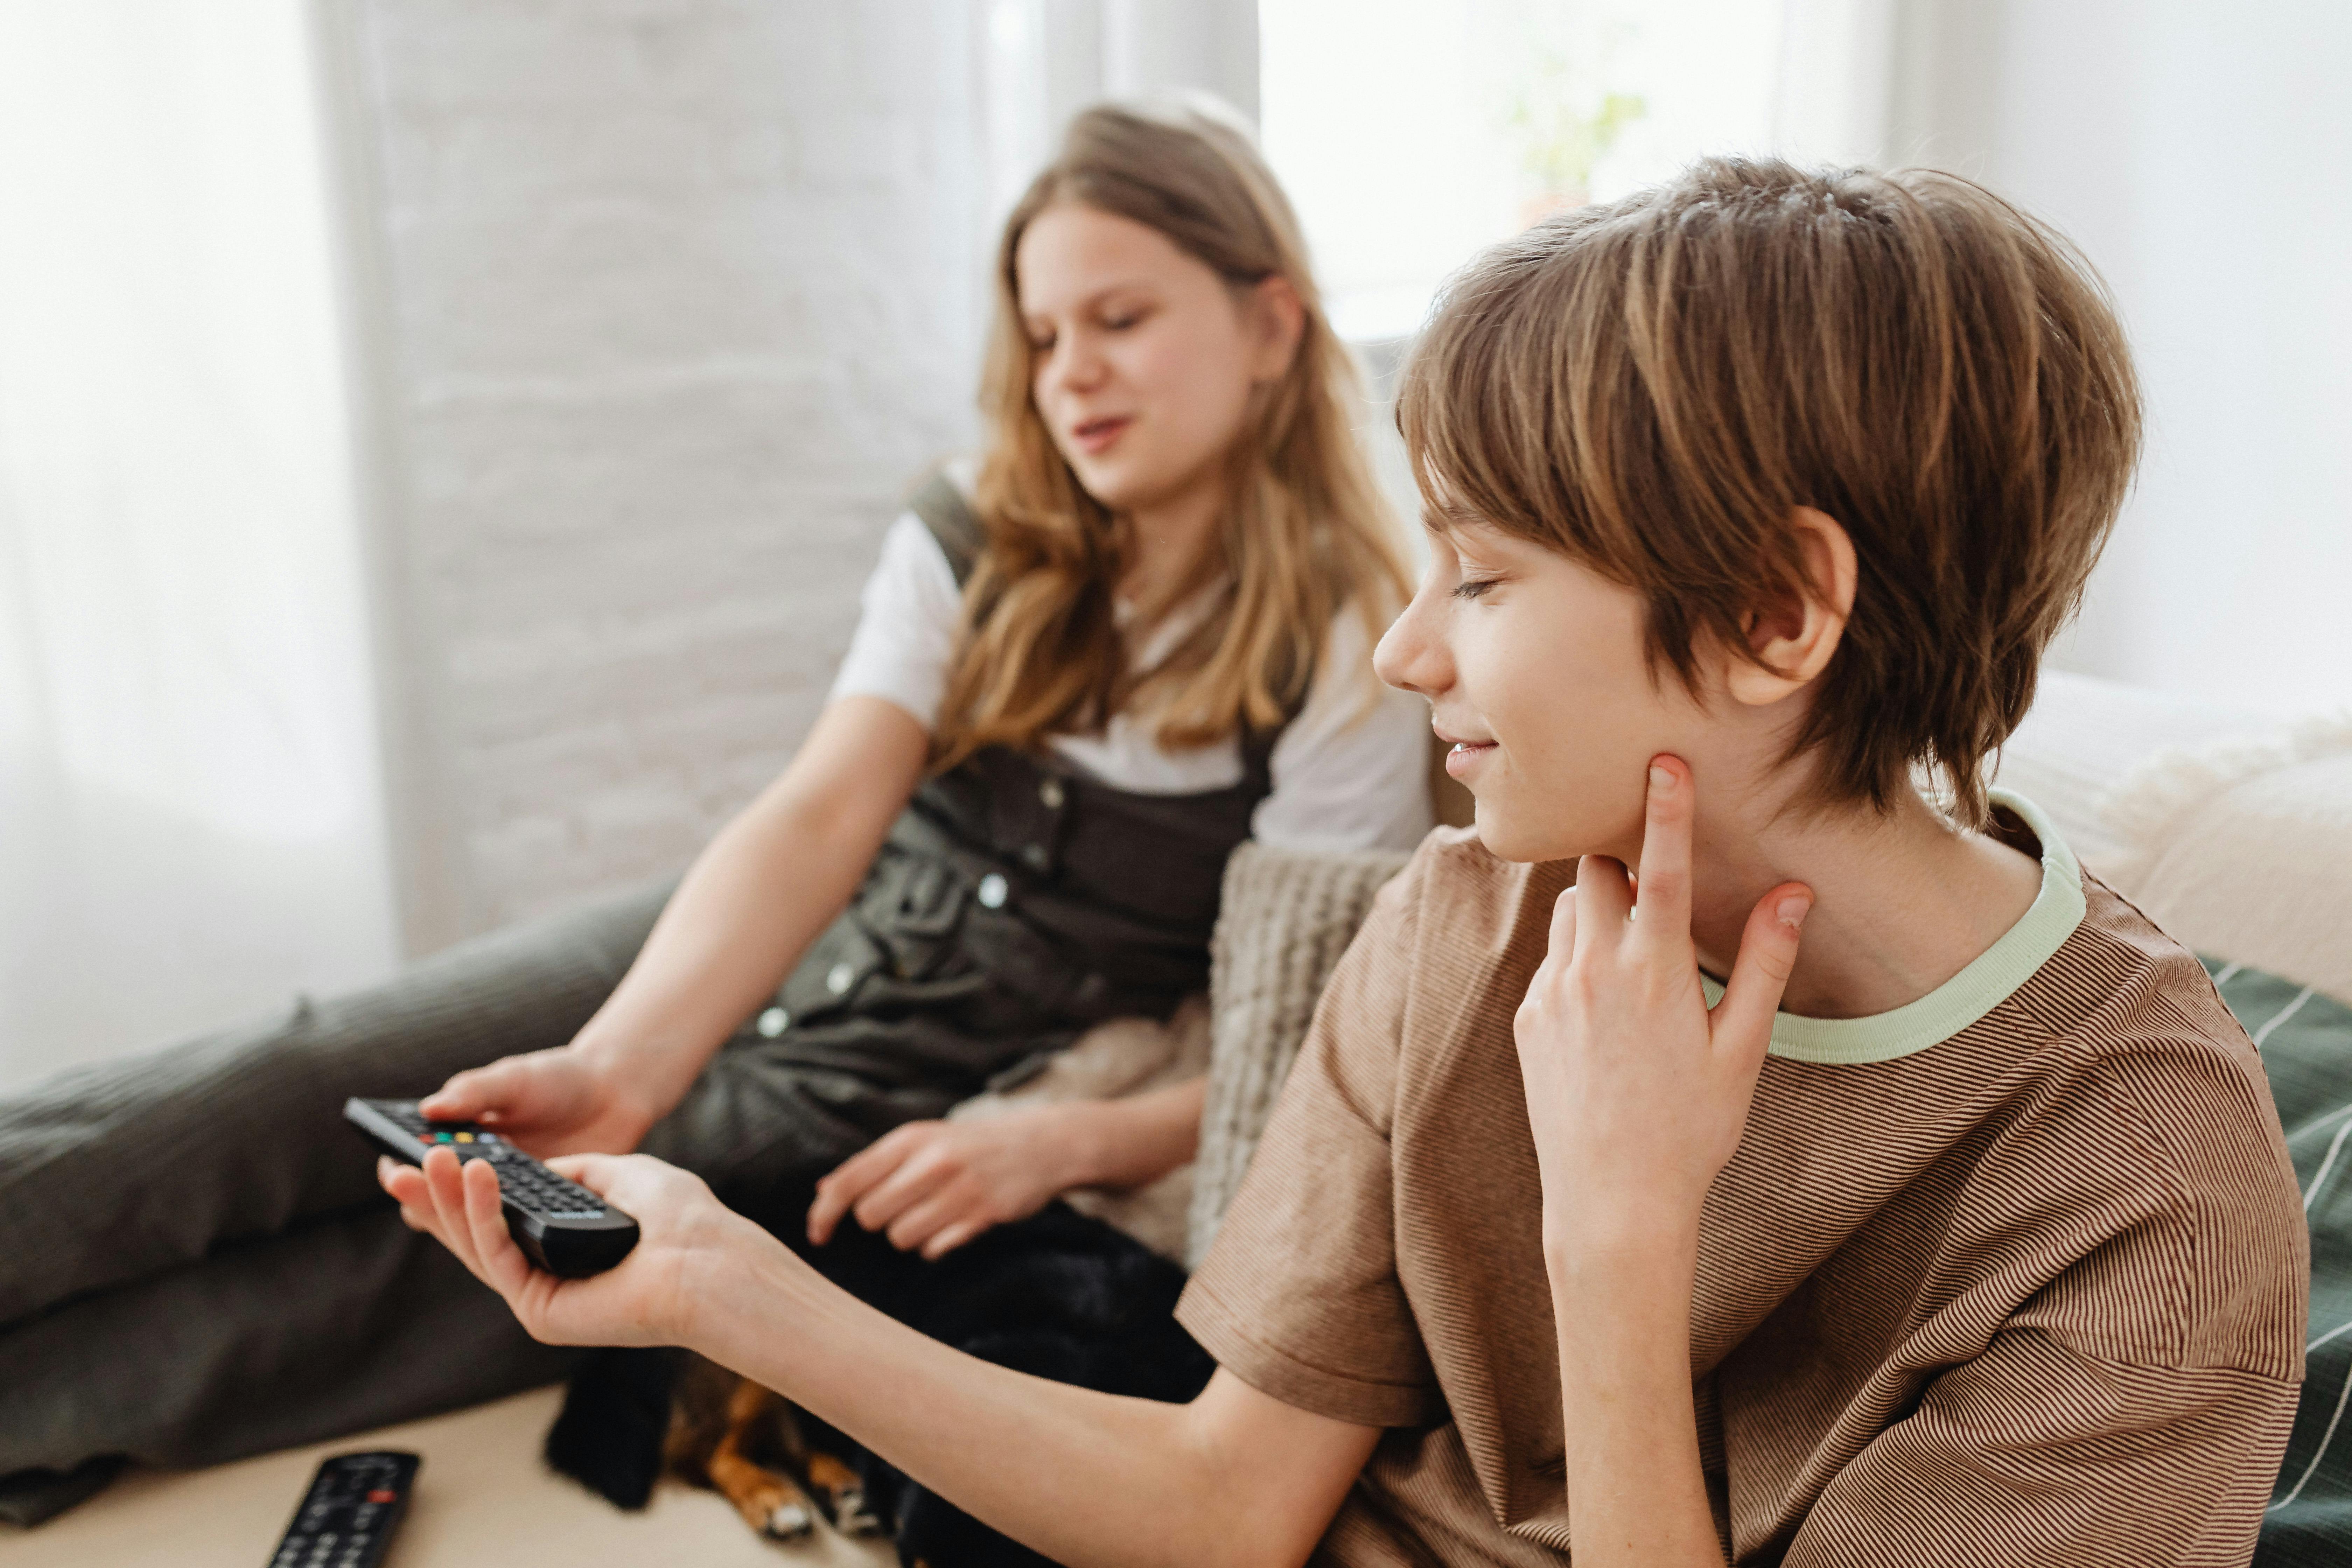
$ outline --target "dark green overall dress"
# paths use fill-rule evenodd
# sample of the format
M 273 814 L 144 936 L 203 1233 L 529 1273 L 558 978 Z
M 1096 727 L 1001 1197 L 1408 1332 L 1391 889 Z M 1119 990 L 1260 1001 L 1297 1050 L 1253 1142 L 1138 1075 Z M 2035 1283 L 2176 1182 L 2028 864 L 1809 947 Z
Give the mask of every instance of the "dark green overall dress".
M 1223 866 L 1271 786 L 1268 761 L 1278 730 L 1242 737 L 1243 778 L 1225 789 L 1171 795 L 1113 789 L 1041 755 L 992 747 L 918 787 L 846 910 L 814 942 L 771 1005 L 747 1023 L 715 1067 L 739 1082 L 736 1092 L 680 1106 L 681 1162 L 707 1171 L 730 1202 L 750 1209 L 765 1188 L 797 1189 L 900 1121 L 936 1114 L 986 1086 L 1017 1078 L 1095 1023 L 1119 1015 L 1165 1017 L 1186 996 L 1204 990 Z M 937 478 L 912 502 L 962 583 L 978 551 L 979 525 L 952 485 Z
M 339 1119 L 344 1096 L 415 1097 L 461 1068 L 568 1041 L 620 980 L 668 893 L 660 888 L 461 945 L 366 992 L 311 1000 L 259 1024 L 63 1076 L 0 1103 L 0 1475 L 120 1452 L 165 1465 L 207 1463 L 462 1405 L 562 1376 L 568 1357 L 528 1341 L 504 1307 L 433 1242 L 406 1231 L 374 1184 L 372 1154 Z M 645 1142 L 645 1151 L 701 1173 L 731 1205 L 757 1215 L 901 1121 L 937 1115 L 1113 1016 L 1160 1016 L 1204 987 L 1223 865 L 1267 792 L 1274 731 L 1244 735 L 1242 780 L 1223 790 L 1162 796 L 1111 789 L 1041 756 L 990 749 L 918 788 L 849 906 Z M 978 524 L 943 479 L 915 502 L 961 581 L 977 552 Z

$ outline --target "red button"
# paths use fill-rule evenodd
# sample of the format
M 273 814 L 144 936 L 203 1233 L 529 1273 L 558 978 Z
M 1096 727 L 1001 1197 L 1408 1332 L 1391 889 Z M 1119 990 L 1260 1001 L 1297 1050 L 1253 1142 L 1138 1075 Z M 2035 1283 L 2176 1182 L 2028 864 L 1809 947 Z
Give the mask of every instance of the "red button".
M 378 1489 L 370 1492 L 367 1500 L 372 1503 L 388 1504 L 397 1500 L 397 1493 L 388 1489 Z

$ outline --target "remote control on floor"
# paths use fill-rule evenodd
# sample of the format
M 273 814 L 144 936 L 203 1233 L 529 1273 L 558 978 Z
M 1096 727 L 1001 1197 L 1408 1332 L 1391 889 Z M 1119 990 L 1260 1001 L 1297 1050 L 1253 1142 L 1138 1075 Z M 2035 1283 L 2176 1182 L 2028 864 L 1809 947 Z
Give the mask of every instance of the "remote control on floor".
M 337 1455 L 321 1463 L 268 1568 L 375 1568 L 383 1560 L 393 1533 L 404 1515 L 420 1459 L 415 1454 L 398 1451 L 375 1451 Z
M 461 1161 L 488 1160 L 499 1178 L 503 1210 L 510 1235 L 534 1266 L 561 1278 L 583 1278 L 611 1268 L 633 1248 L 640 1234 L 635 1220 L 586 1189 L 562 1177 L 491 1131 L 471 1122 L 427 1121 L 415 1101 L 352 1099 L 346 1101 L 344 1116 L 383 1151 L 404 1163 L 421 1165 L 425 1154 L 436 1146 L 449 1146 Z

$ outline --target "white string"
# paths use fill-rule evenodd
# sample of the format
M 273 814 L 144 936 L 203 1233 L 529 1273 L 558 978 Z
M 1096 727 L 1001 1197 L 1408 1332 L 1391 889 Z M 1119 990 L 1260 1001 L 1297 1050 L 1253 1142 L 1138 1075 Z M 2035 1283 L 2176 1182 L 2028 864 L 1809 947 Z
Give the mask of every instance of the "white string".
M 2306 986 L 2284 1007 L 2256 1032 L 2252 1037 L 2252 1044 L 2259 1053 L 2271 1033 L 2278 1026 L 2294 1015 L 2312 996 L 2314 987 Z
M 2304 1212 L 2307 1215 L 2316 1194 L 2327 1178 L 2348 1136 L 2352 1136 L 2352 1121 L 2347 1121 L 2332 1141 L 2321 1165 L 2309 1187 L 2303 1193 L 2302 1205 Z M 2344 1110 L 2340 1110 L 2331 1115 L 2342 1115 Z

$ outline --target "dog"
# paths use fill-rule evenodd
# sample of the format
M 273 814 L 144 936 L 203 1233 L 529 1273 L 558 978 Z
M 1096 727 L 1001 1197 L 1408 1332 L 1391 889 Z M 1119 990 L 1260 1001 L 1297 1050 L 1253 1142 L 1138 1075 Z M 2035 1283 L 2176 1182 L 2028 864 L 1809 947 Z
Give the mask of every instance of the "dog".
M 975 1521 L 883 1459 L 774 1394 L 686 1352 L 606 1350 L 591 1352 L 576 1369 L 545 1448 L 549 1464 L 623 1508 L 643 1507 L 663 1470 L 722 1492 L 756 1531 L 783 1540 L 807 1533 L 821 1514 L 845 1535 L 890 1532 L 908 1568 L 1051 1568 L 1049 1560 Z M 1171 1401 L 1189 1400 L 1206 1384 L 1215 1364 L 1172 1317 L 1184 1271 L 1118 1230 L 1057 1202 L 1028 1219 L 995 1228 L 934 1263 L 891 1247 L 886 1238 L 847 1226 L 828 1247 L 801 1249 L 828 1279 L 909 1327 L 993 1363 L 1101 1392 Z

